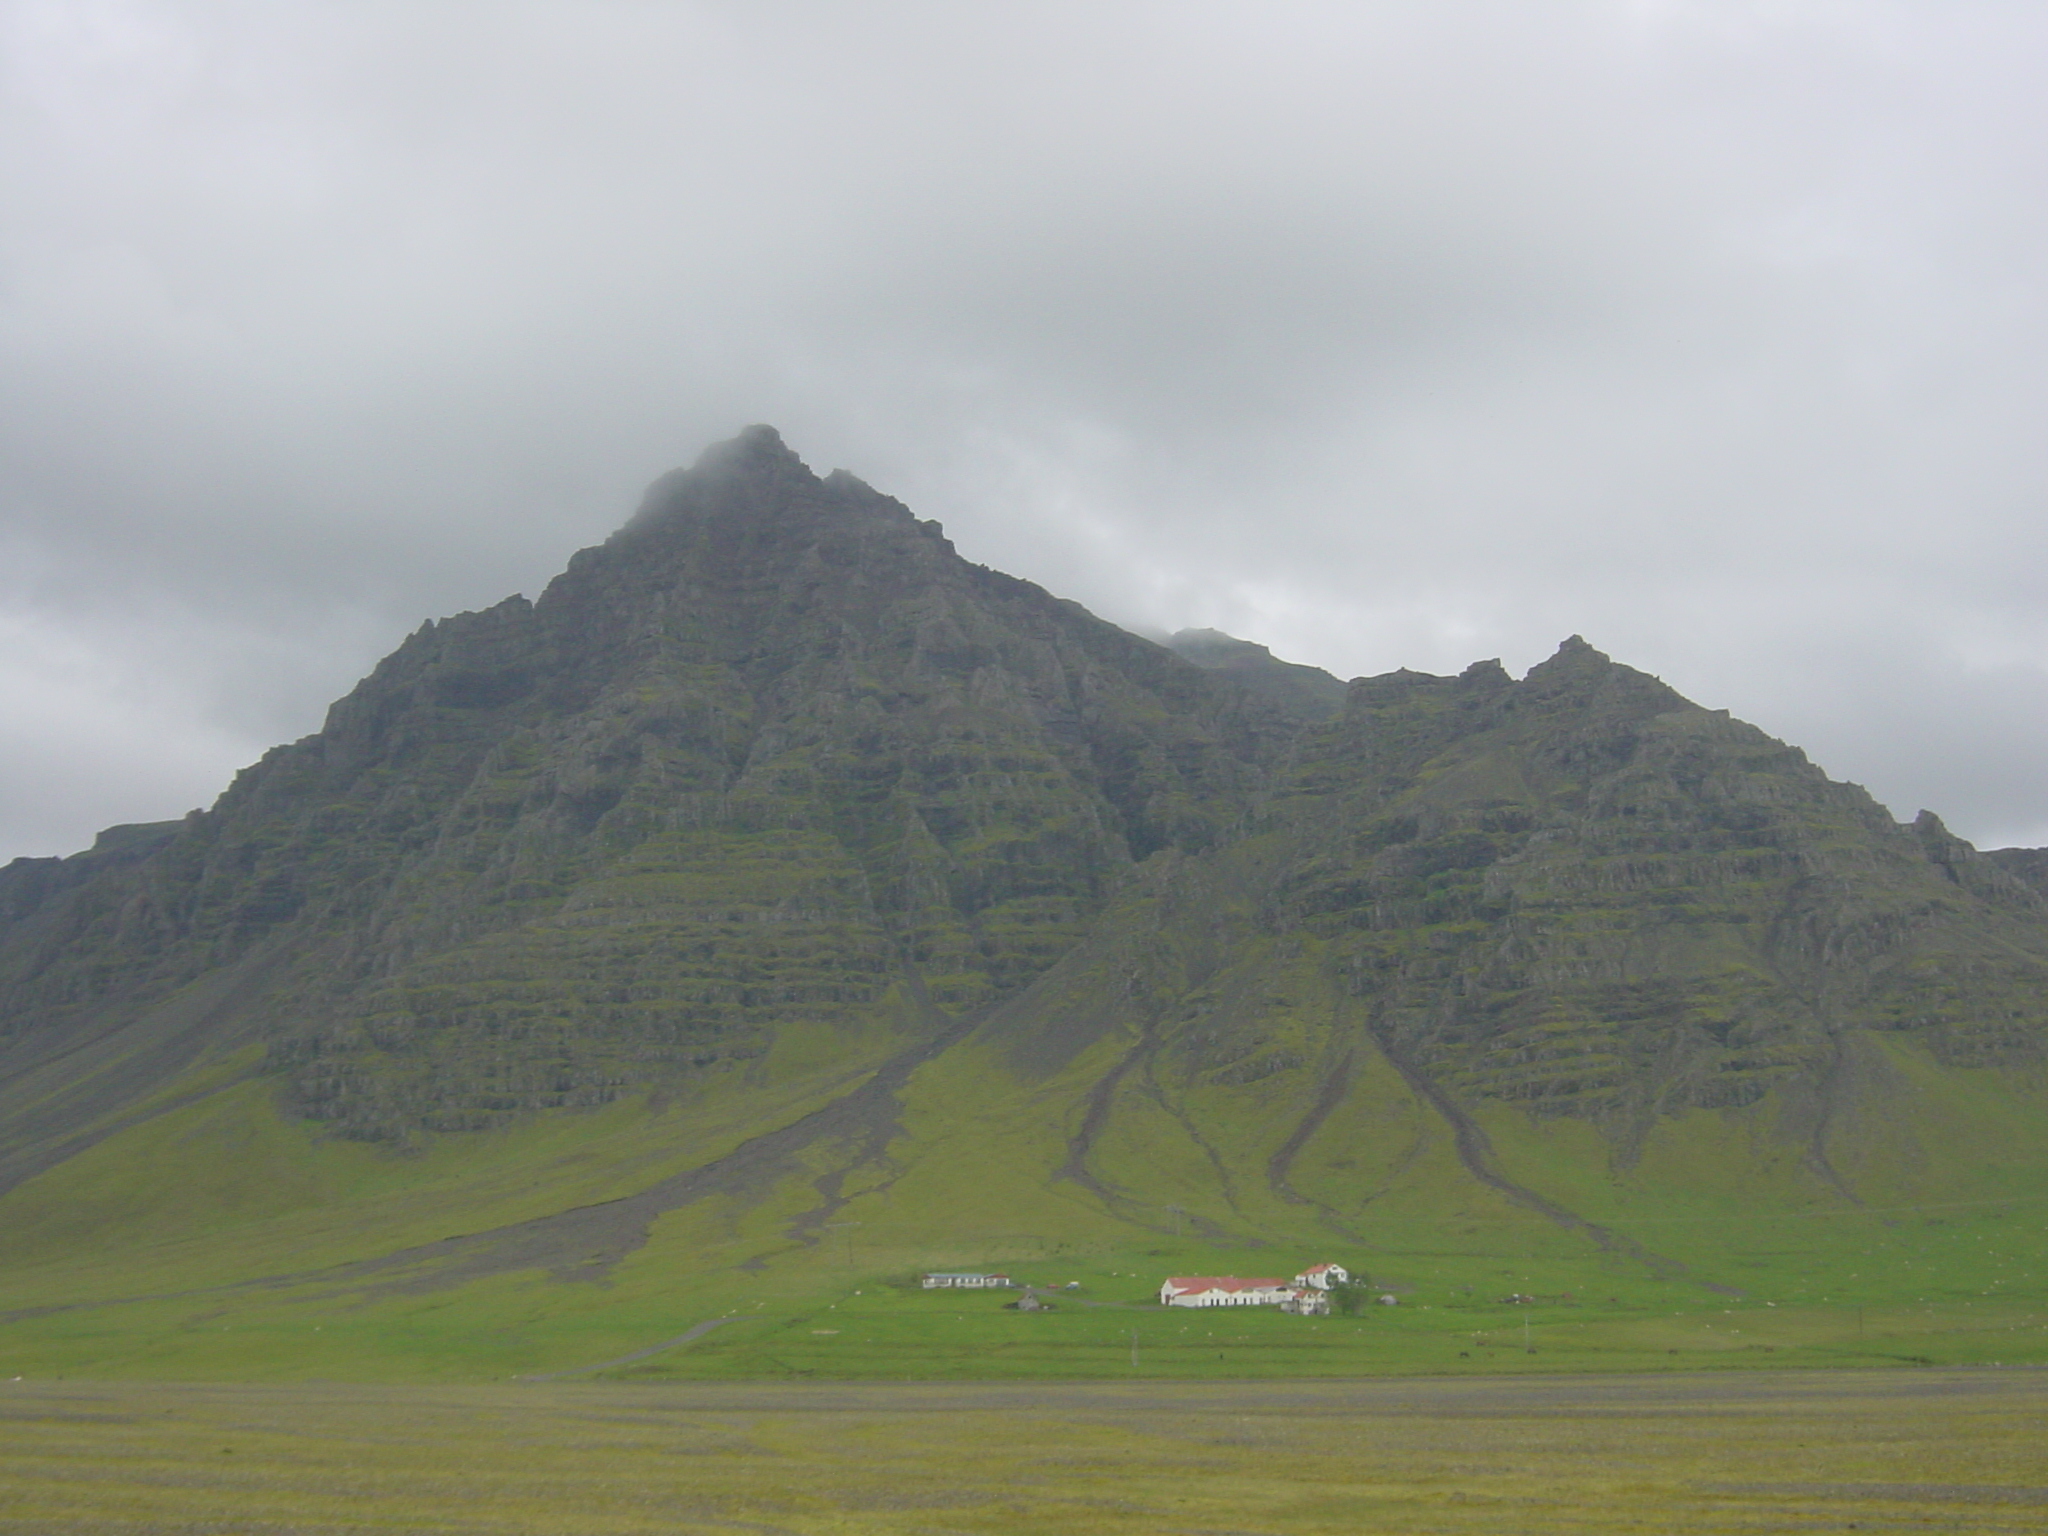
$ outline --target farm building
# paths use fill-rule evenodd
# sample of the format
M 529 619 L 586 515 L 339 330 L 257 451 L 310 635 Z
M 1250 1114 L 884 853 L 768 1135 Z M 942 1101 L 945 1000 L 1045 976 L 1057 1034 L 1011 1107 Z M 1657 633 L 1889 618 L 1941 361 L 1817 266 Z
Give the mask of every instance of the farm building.
M 1170 1306 L 1195 1307 L 1234 1305 L 1278 1305 L 1290 1294 L 1290 1286 L 1278 1278 L 1200 1277 L 1170 1277 L 1161 1285 L 1160 1304 Z
M 974 1288 L 1007 1287 L 1013 1283 L 1006 1274 L 982 1272 L 928 1272 L 921 1277 L 922 1288 Z
M 1318 1290 L 1326 1291 L 1335 1286 L 1347 1285 L 1350 1281 L 1349 1272 L 1341 1266 L 1331 1263 L 1319 1263 L 1309 1267 L 1293 1278 L 1292 1284 L 1296 1287 L 1312 1287 Z
M 1310 1286 L 1299 1286 L 1290 1291 L 1279 1304 L 1283 1312 L 1306 1316 L 1327 1316 L 1330 1311 L 1330 1299 L 1327 1290 Z

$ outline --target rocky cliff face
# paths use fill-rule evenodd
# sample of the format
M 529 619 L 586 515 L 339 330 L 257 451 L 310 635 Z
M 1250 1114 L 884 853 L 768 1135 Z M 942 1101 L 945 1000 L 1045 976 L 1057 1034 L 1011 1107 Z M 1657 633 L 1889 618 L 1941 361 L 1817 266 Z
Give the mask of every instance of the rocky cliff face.
M 1230 833 L 1285 737 L 1279 712 L 1031 585 L 962 561 L 939 529 L 845 474 L 819 480 L 767 429 L 757 427 L 654 486 L 636 517 L 604 546 L 581 552 L 541 596 L 425 625 L 332 710 L 321 733 L 268 754 L 213 807 L 124 861 L 102 853 L 11 874 L 4 1020 L 18 1056 L 156 1009 L 209 974 L 243 975 L 216 1033 L 264 1040 L 304 1111 L 356 1136 L 472 1128 L 536 1108 L 592 1104 L 673 1074 L 764 1054 L 777 1028 L 971 1009 L 1026 984 L 1074 941 L 1129 866 L 1162 849 L 1200 850 Z
M 721 1074 L 765 1073 L 794 1039 L 816 1060 L 858 1040 L 936 1040 L 976 1020 L 1045 1071 L 1119 1029 L 1137 1033 L 1102 1102 L 1146 1079 L 1164 1099 L 1222 1090 L 1284 1095 L 1303 1141 L 1348 1071 L 1376 1051 L 1449 1107 L 1492 1098 L 1597 1123 L 1624 1153 L 1660 1114 L 1782 1095 L 1818 1124 L 1850 1089 L 1849 1031 L 1909 1031 L 1954 1065 L 2036 1060 L 2047 1032 L 2048 919 L 2030 866 L 1981 857 L 1928 818 L 1909 828 L 1787 747 L 1573 641 L 1520 682 L 1485 662 L 1452 679 L 1402 673 L 1340 685 L 1221 635 L 1142 641 L 1031 585 L 961 560 L 939 528 L 844 473 L 820 480 L 762 427 L 656 484 L 636 517 L 540 595 L 424 626 L 333 709 L 321 733 L 266 755 L 207 812 L 169 826 L 115 830 L 92 853 L 0 871 L 0 1168 L 32 1172 L 190 1062 L 255 1043 L 293 1111 L 345 1136 L 405 1141 Z
M 1875 1143 L 1893 1160 L 1939 1163 L 1882 1039 L 1954 1069 L 1998 1068 L 2016 1083 L 2037 1076 L 2048 1035 L 2048 912 L 2039 893 L 1924 815 L 1910 827 L 1757 729 L 1695 705 L 1574 638 L 1519 683 L 1490 662 L 1450 679 L 1403 672 L 1354 682 L 1339 720 L 1302 729 L 1242 833 L 1212 852 L 1148 865 L 1146 887 L 988 1026 L 1026 1082 L 1098 1061 L 1063 1171 L 1114 1202 L 1140 1135 L 1228 1149 L 1258 1126 L 1254 1155 L 1216 1153 L 1218 1178 L 1353 1221 L 1398 1169 L 1361 1160 L 1390 1067 L 1412 1102 L 1449 1125 L 1469 1174 L 1554 1217 L 1560 1208 L 1499 1174 L 1481 1123 L 1503 1109 L 1595 1127 L 1611 1170 L 1629 1170 L 1661 1124 L 1706 1110 L 1743 1126 L 1758 1164 L 1789 1163 L 1816 1189 L 1855 1199 L 1853 1169 Z
M 1842 1072 L 1838 1043 L 1851 1028 L 1915 1031 L 1947 1062 L 1980 1066 L 2029 1056 L 2048 1032 L 2048 1008 L 2028 978 L 2048 963 L 2042 901 L 1929 819 L 1901 828 L 1859 788 L 1830 781 L 1798 752 L 1723 714 L 1702 709 L 1574 639 L 1519 684 L 1484 663 L 1455 680 L 1398 676 L 1355 683 L 1345 719 L 1310 742 L 1279 810 L 1298 849 L 1267 899 L 1275 926 L 1318 938 L 1381 1048 L 1470 1094 L 1601 1120 L 1625 1145 L 1663 1111 L 1753 1103 L 1776 1085 L 1824 1097 Z

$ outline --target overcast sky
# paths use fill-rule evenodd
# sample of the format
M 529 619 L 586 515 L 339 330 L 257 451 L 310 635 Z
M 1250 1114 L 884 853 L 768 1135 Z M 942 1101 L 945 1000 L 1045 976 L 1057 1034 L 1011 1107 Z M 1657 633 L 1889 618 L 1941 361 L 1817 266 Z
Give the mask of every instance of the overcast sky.
M 1217 626 L 1345 676 L 1498 656 L 1519 673 L 1574 631 L 1704 703 L 1756 721 L 1909 817 L 1924 804 L 1983 846 L 2048 843 L 2048 6 L 1951 0 L 1468 0 L 962 4 L 955 0 L 579 0 L 575 3 L 0 1 L 0 857 L 74 851 L 105 824 L 181 815 L 269 745 L 318 729 L 326 705 L 422 619 L 528 593 L 629 514 L 644 483 L 749 421 L 771 421 L 819 472 L 841 465 L 943 522 L 961 550 L 1137 627 Z

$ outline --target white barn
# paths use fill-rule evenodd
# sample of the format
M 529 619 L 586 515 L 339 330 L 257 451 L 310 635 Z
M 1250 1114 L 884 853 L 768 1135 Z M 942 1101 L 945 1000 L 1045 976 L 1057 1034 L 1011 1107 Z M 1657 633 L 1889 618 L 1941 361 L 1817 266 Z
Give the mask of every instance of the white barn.
M 1278 1305 L 1290 1295 L 1291 1289 L 1285 1281 L 1277 1278 L 1199 1277 L 1170 1277 L 1161 1286 L 1160 1303 L 1167 1306 L 1196 1307 L 1239 1305 Z

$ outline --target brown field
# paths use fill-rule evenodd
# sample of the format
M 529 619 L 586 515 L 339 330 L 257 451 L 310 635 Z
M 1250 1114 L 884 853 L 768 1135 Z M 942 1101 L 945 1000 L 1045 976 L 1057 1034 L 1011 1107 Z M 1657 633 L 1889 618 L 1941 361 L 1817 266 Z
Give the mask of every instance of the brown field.
M 332 1536 L 377 1532 L 606 1536 L 616 1533 L 1125 1533 L 1256 1536 L 1268 1533 L 2048 1531 L 2048 1372 L 1986 1370 L 1171 1385 L 558 1385 L 476 1388 L 0 1383 L 0 1532 Z

